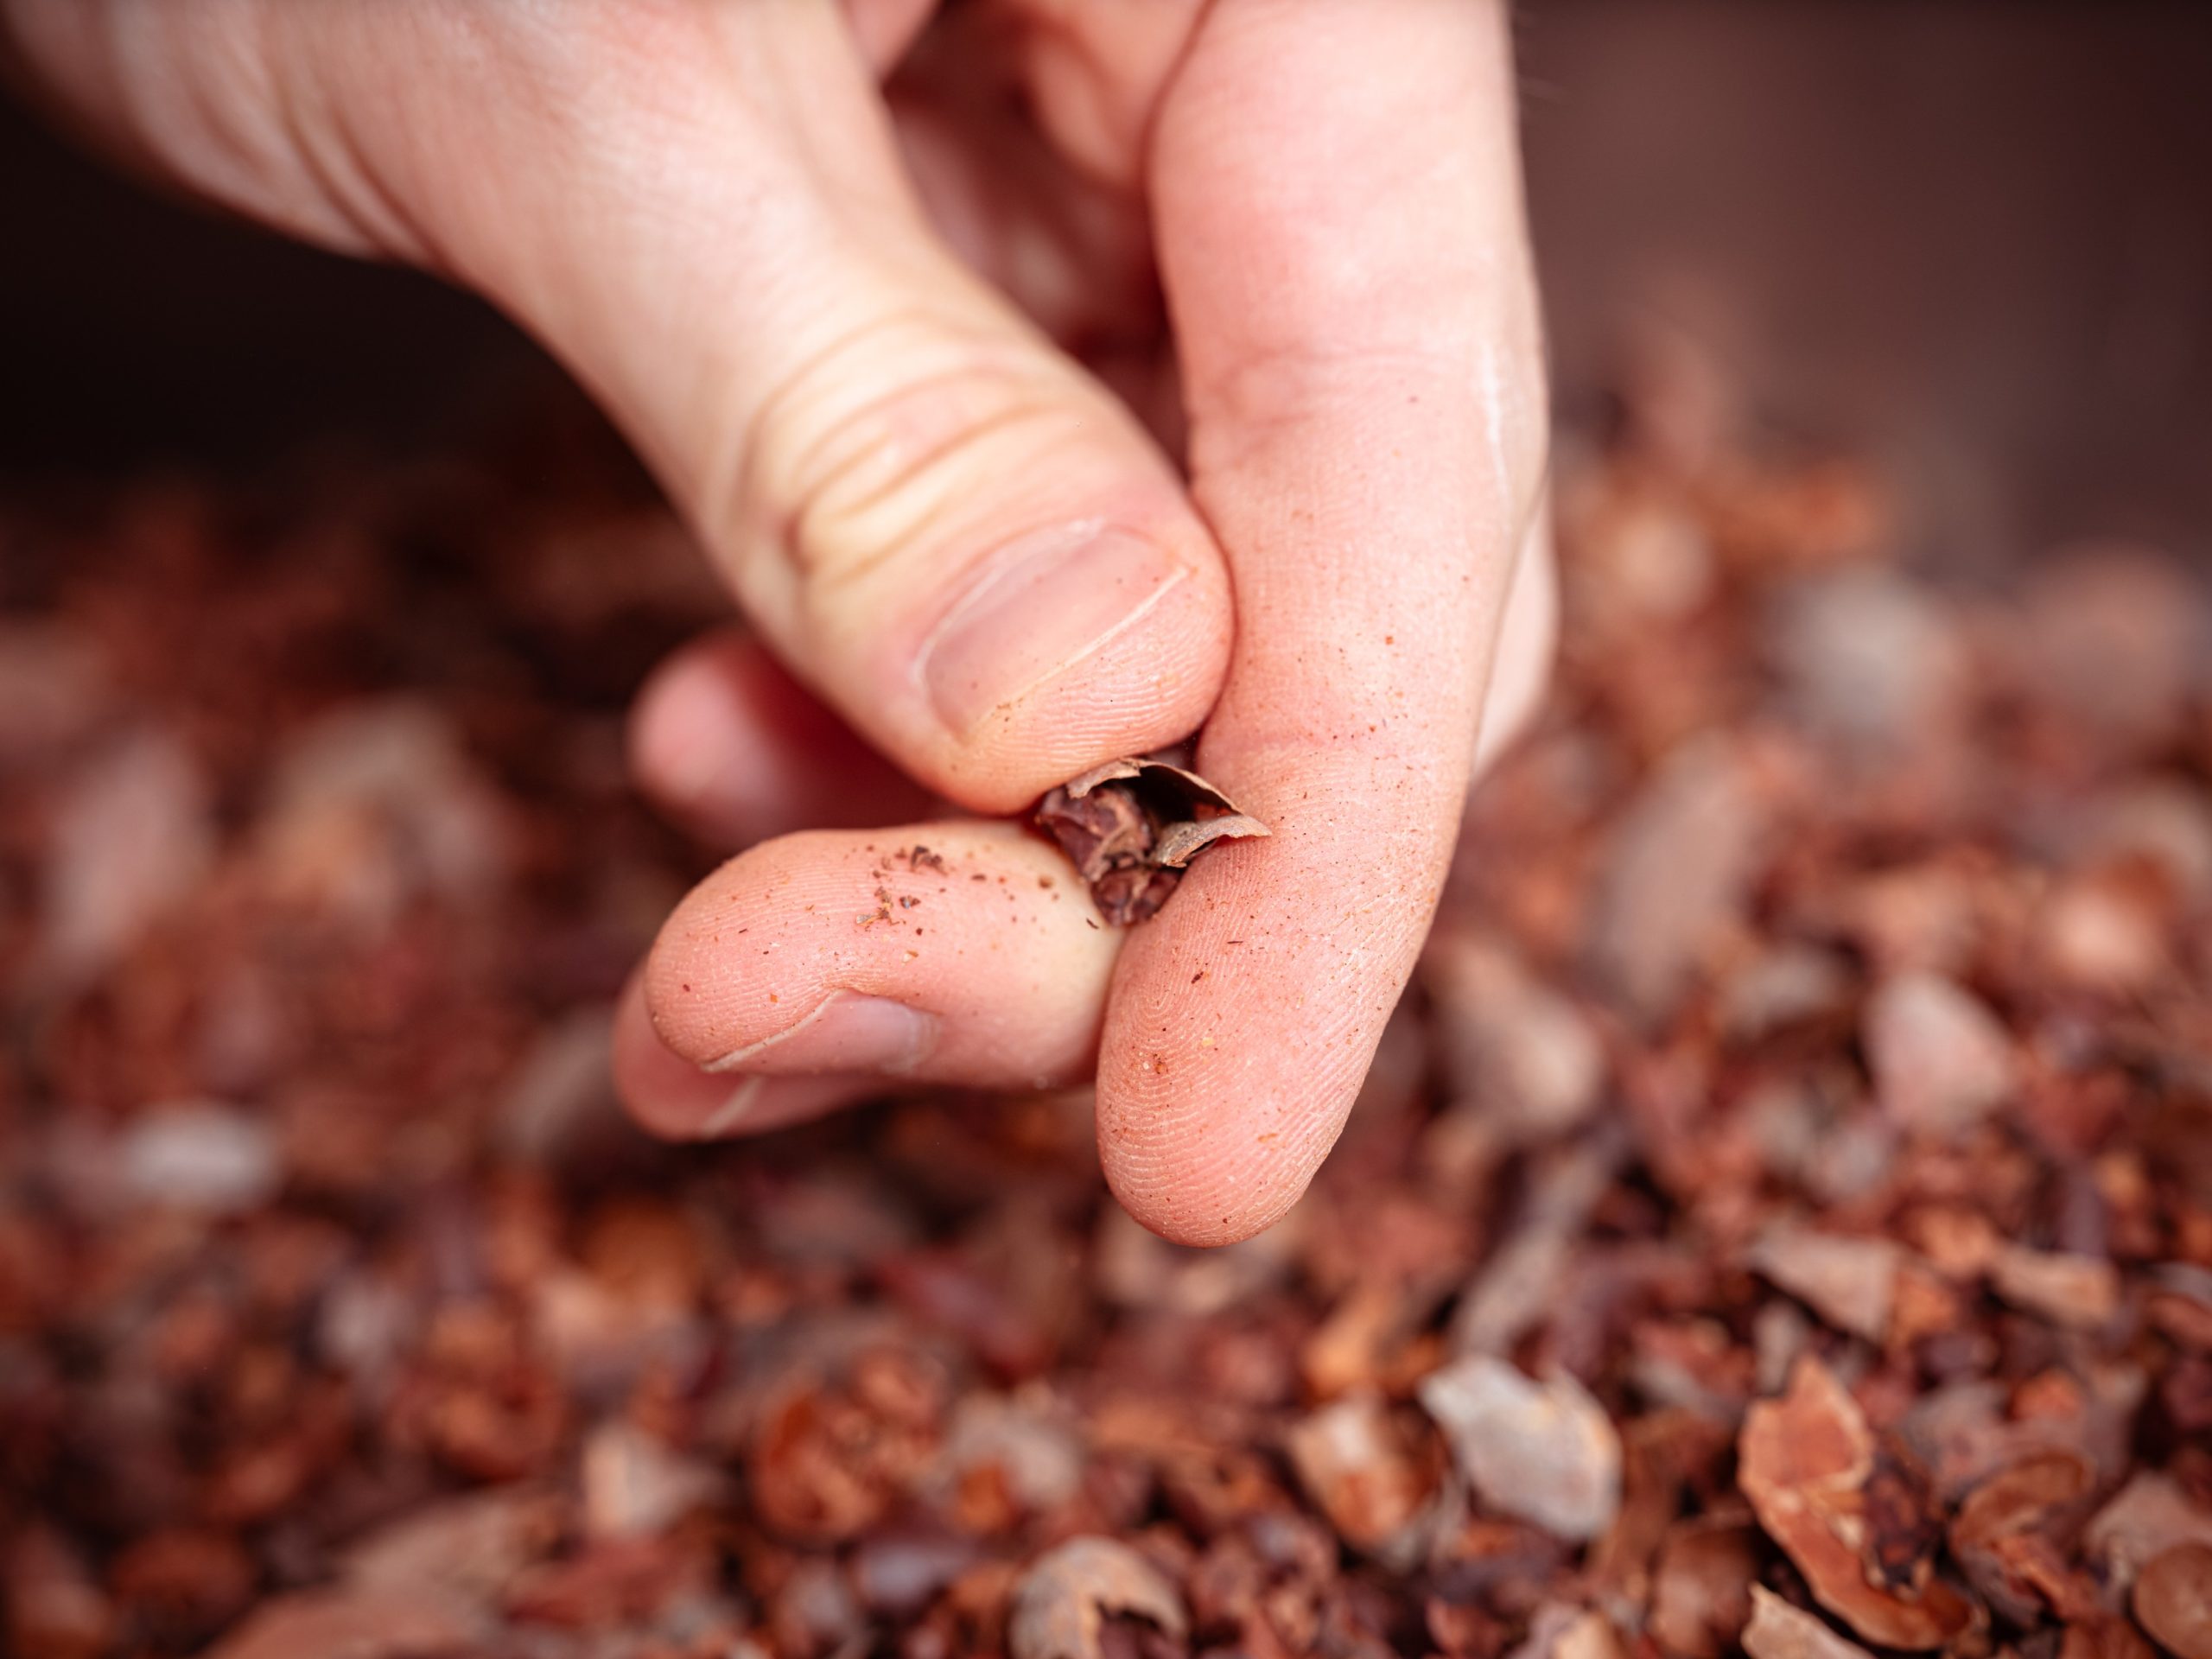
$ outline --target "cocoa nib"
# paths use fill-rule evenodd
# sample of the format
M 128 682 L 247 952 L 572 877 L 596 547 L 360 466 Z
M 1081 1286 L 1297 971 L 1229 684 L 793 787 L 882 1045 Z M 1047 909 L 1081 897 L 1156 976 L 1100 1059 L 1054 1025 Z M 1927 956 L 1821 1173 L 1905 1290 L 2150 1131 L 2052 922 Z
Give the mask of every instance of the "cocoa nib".
M 1819 1360 L 1808 1355 L 1796 1363 L 1786 1394 L 1751 1407 L 1739 1438 L 1738 1483 L 1763 1526 L 1803 1575 L 1815 1598 L 1868 1640 L 1885 1647 L 1916 1650 L 1942 1647 L 1968 1625 L 1972 1611 L 1963 1598 L 1929 1570 L 1936 1535 L 1916 1474 L 1876 1439 L 1857 1402 Z
M 1180 1636 L 1185 1626 L 1185 1610 L 1172 1582 L 1135 1550 L 1111 1538 L 1084 1535 L 1065 1542 L 1039 1559 L 1014 1586 L 1006 1643 L 1014 1659 L 1098 1659 L 1105 1649 L 1100 1638 L 1108 1613 L 1128 1614 L 1145 1618 L 1172 1636 Z
M 1268 836 L 1266 826 L 1238 810 L 1220 791 L 1194 773 L 1153 759 L 1122 759 L 1105 763 L 1046 794 L 1035 812 L 1035 822 L 1053 836 L 1088 885 L 1094 902 L 1109 925 L 1127 925 L 1149 919 L 1165 904 L 1192 857 L 1218 839 Z
M 1566 632 L 1553 705 L 1482 785 L 1411 994 L 1382 1031 L 1342 1147 L 1275 1226 L 1217 1251 L 1170 1244 L 1116 1205 L 1100 1179 L 1093 1093 L 921 1090 L 715 1151 L 649 1142 L 620 1117 L 608 1077 L 626 976 L 699 860 L 614 786 L 607 741 L 618 673 L 721 614 L 673 518 L 601 494 L 639 480 L 527 448 L 465 491 L 445 464 L 394 475 L 315 464 L 296 498 L 163 480 L 30 508 L 12 476 L 0 496 L 0 1650 L 28 1659 L 448 1659 L 456 1654 L 745 1659 L 2212 1659 L 2212 681 L 2176 653 L 2177 583 L 2110 560 L 2036 580 L 2019 606 L 1891 561 L 1849 473 L 1731 454 L 1714 432 L 1705 463 L 1569 444 L 1556 497 Z M 938 996 L 1040 904 L 1085 938 L 1104 925 L 1057 864 L 1020 882 L 921 829 L 872 831 L 760 915 L 711 920 L 724 973 L 789 1011 L 800 975 L 888 958 Z M 1058 790 L 1042 819 L 1120 922 L 1154 910 L 1199 844 L 1257 827 L 1187 772 L 1133 760 Z M 1253 1091 L 1254 1044 L 1207 1007 L 1160 1019 L 1135 1056 L 1212 1100 Z M 1223 955 L 1175 964 L 1164 986 L 1224 982 L 1275 918 L 1224 905 Z M 1242 1098 L 1221 1154 L 1264 1153 L 1289 1126 Z M 1303 1009 L 1318 1038 L 1356 1010 L 1326 962 Z
M 2200 1542 L 2183 1542 L 2164 1552 L 2146 1565 L 2133 1587 L 2133 1604 L 2139 1623 L 2163 1648 L 2180 1659 L 2206 1659 L 2212 1655 L 2212 1548 Z

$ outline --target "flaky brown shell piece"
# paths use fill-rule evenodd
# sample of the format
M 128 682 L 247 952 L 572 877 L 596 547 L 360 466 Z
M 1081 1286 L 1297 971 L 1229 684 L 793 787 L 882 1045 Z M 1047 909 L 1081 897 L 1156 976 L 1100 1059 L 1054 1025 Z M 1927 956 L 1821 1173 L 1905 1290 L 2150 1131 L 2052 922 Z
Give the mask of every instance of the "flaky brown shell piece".
M 1936 1538 L 1920 1494 L 1871 1429 L 1860 1406 L 1825 1364 L 1810 1354 L 1799 1357 L 1783 1395 L 1756 1402 L 1746 1414 L 1738 1440 L 1738 1484 L 1762 1526 L 1802 1573 L 1815 1599 L 1878 1646 L 1916 1651 L 1942 1648 L 1968 1628 L 1976 1614 L 1966 1598 L 1930 1571 Z
M 1035 811 L 1035 823 L 1052 836 L 1083 876 L 1101 913 L 1111 925 L 1128 925 L 1147 919 L 1162 906 L 1192 859 L 1219 839 L 1268 836 L 1266 825 L 1240 810 L 1216 786 L 1184 768 L 1148 758 L 1122 758 L 1102 764 L 1048 793 Z

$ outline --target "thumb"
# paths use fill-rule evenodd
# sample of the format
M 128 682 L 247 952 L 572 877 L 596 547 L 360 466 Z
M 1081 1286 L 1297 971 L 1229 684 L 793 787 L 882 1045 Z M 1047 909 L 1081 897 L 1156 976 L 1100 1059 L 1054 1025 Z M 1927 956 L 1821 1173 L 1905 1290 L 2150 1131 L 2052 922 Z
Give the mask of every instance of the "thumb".
M 551 130 L 492 153 L 511 224 L 492 243 L 461 226 L 473 276 L 533 325 L 614 408 L 696 524 L 756 623 L 799 678 L 927 785 L 974 809 L 1008 810 L 1100 759 L 1171 742 L 1200 724 L 1220 685 L 1230 632 L 1226 569 L 1172 467 L 1124 409 L 943 249 L 910 195 L 874 79 L 835 5 L 654 8 L 646 35 L 608 41 L 593 8 L 563 15 L 564 31 L 525 55 L 528 86 L 561 89 Z M 429 196 L 458 188 L 471 226 L 492 204 L 443 165 L 422 172 Z M 505 108 L 545 109 L 524 85 L 482 89 Z
M 48 73 L 94 111 L 175 175 L 246 210 L 339 244 L 405 255 L 478 287 L 542 339 L 609 407 L 697 529 L 760 630 L 801 680 L 929 786 L 973 808 L 1006 810 L 1103 757 L 1161 746 L 1198 726 L 1219 689 L 1231 632 L 1225 567 L 1173 467 L 1122 407 L 938 243 L 909 192 L 872 73 L 834 0 L 720 8 L 657 3 L 480 8 L 419 0 L 351 9 L 240 0 L 157 11 L 110 10 L 108 28 L 25 29 L 31 47 L 113 54 L 115 63 Z M 19 21 L 53 11 L 39 0 L 5 0 Z

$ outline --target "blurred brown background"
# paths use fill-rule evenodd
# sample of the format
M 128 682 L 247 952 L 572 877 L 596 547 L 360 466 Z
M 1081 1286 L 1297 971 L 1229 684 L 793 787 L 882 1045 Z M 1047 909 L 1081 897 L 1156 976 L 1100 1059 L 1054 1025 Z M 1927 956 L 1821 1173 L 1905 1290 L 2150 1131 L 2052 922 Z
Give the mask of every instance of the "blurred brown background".
M 1572 423 L 1597 418 L 1601 391 L 1636 353 L 1684 351 L 1717 372 L 1777 439 L 1866 447 L 1908 486 L 1919 550 L 1977 564 L 2080 533 L 2140 533 L 2201 559 L 2212 526 L 2212 5 L 2128 3 L 1727 3 L 1723 0 L 1535 0 L 1518 10 L 1532 214 L 1550 309 L 1561 413 Z M 423 278 L 327 257 L 156 199 L 79 156 L 12 107 L 0 108 L 0 188 L 13 222 L 0 272 L 0 474 L 129 467 L 159 460 L 236 465 L 334 437 L 433 446 L 550 378 L 527 346 L 487 310 Z

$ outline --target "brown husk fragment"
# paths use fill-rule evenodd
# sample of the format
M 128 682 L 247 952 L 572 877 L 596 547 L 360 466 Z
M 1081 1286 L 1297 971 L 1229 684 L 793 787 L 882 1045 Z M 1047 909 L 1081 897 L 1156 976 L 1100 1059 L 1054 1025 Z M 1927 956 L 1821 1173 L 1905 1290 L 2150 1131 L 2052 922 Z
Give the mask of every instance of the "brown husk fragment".
M 1970 1492 L 1952 1519 L 1948 1532 L 1951 1551 L 1970 1583 L 2001 1613 L 2018 1625 L 2031 1625 L 2049 1610 L 2075 1618 L 2094 1611 L 2098 1597 L 2091 1580 L 2065 1564 L 2088 1513 L 2097 1479 L 2094 1464 L 2071 1451 L 2037 1453 L 2000 1471 Z
M 2065 1625 L 2058 1659 L 2156 1659 L 2157 1650 L 2124 1616 L 2102 1611 L 2095 1616 Z
M 1751 1587 L 1751 1611 L 1742 1637 L 1745 1651 L 1753 1659 L 1872 1659 L 1866 1650 L 1840 1636 L 1816 1616 L 1790 1604 L 1761 1585 Z
M 2117 1268 L 2106 1257 L 2037 1251 L 2008 1245 L 1999 1251 L 1990 1264 L 1990 1280 L 1998 1294 L 2014 1305 L 2062 1325 L 2094 1327 L 2109 1322 L 2119 1306 L 2120 1283 Z
M 1875 1440 L 1858 1404 L 1817 1357 L 1801 1357 L 1783 1397 L 1754 1404 L 1746 1416 L 1739 1445 L 1739 1483 L 1764 1529 L 1805 1576 L 1815 1599 L 1878 1645 L 1917 1650 L 1942 1646 L 1967 1627 L 1973 1615 L 1964 1599 L 1931 1572 L 1935 1532 L 1912 1472 Z
M 1421 1386 L 1421 1402 L 1445 1431 L 1463 1471 L 1488 1504 L 1569 1540 L 1586 1541 L 1603 1534 L 1618 1511 L 1622 1482 L 1622 1451 L 1618 1432 L 1596 1401 L 1570 1375 L 1558 1372 L 1539 1382 L 1492 1356 L 1472 1353 L 1428 1376 Z
M 1336 1401 L 1294 1423 L 1286 1435 L 1286 1449 L 1301 1484 L 1347 1544 L 1357 1550 L 1391 1560 L 1409 1560 L 1408 1547 L 1415 1541 L 1415 1524 L 1432 1494 L 1433 1482 L 1380 1400 L 1364 1394 Z
M 207 1659 L 420 1659 L 467 1650 L 479 1632 L 466 1609 L 421 1587 L 404 1592 L 364 1586 L 302 1592 L 268 1602 L 207 1656 Z
M 2089 1520 L 2082 1539 L 2088 1555 L 2101 1564 L 2105 1576 L 2116 1586 L 2127 1586 L 2150 1560 L 2179 1544 L 2192 1543 L 2212 1547 L 2212 1504 L 2197 1500 L 2170 1475 L 2147 1470 L 2137 1474 Z
M 1156 1567 L 1127 1546 L 1106 1537 L 1073 1538 L 1039 1558 L 1014 1587 L 1007 1630 L 1007 1647 L 1013 1659 L 1101 1659 L 1101 1632 L 1108 1615 L 1128 1615 L 1147 1619 L 1171 1636 L 1181 1636 L 1186 1626 L 1186 1615 L 1174 1588 Z
M 1154 759 L 1124 759 L 1108 762 L 1048 792 L 1035 811 L 1035 822 L 1053 836 L 1085 881 L 1103 917 L 1113 925 L 1128 925 L 1148 919 L 1166 903 L 1192 859 L 1218 839 L 1268 836 L 1267 827 L 1239 810 L 1215 788 L 1194 773 Z
M 2169 1548 L 2145 1565 L 2134 1584 L 2132 1602 L 2136 1618 L 2148 1634 L 2177 1659 L 2212 1659 L 2212 1546 L 2184 1542 Z
M 1881 1342 L 1890 1325 L 1896 1278 L 1904 1262 L 1904 1254 L 1892 1239 L 1843 1238 L 1792 1225 L 1770 1229 L 1758 1241 L 1749 1255 L 1749 1264 L 1782 1288 L 1804 1301 L 1827 1323 L 1870 1341 Z
M 1746 1523 L 1683 1522 L 1664 1541 L 1654 1569 L 1647 1630 L 1662 1649 L 1682 1659 L 1718 1659 L 1738 1645 L 1754 1609 L 1759 1560 L 1756 1533 Z
M 1033 1598 L 1019 1643 L 1137 1659 L 1192 1653 L 1516 1659 L 1855 1659 L 1851 1644 L 1949 1631 L 1955 1659 L 2185 1659 L 2193 1640 L 2173 1588 L 2212 1527 L 2212 685 L 2130 663 L 2137 614 L 2204 613 L 2180 566 L 2099 599 L 2095 559 L 2032 611 L 1887 558 L 1878 493 L 1857 467 L 1616 444 L 1561 450 L 1562 646 L 1554 706 L 1478 790 L 1434 935 L 1337 1151 L 1275 1228 L 1226 1250 L 1183 1249 L 1141 1229 L 1103 1188 L 1087 1090 L 985 1101 L 929 1090 L 727 1147 L 649 1143 L 614 1104 L 606 1065 L 623 979 L 704 858 L 630 799 L 618 763 L 622 701 L 653 656 L 719 617 L 723 602 L 675 522 L 576 435 L 480 474 L 321 465 L 294 487 L 130 483 L 43 507 L 19 480 L 0 499 L 0 1649 L 31 1659 L 143 1659 L 431 1643 L 442 1653 L 925 1659 L 1007 1654 L 1018 1586 Z M 1136 898 L 1173 878 L 1168 828 L 1225 822 L 1218 795 L 1134 762 L 1075 796 Z M 926 971 L 946 904 L 1011 909 L 998 883 L 905 840 L 899 942 Z M 729 936 L 731 967 L 780 988 L 767 939 Z M 1071 1538 L 1108 1552 L 1097 1574 L 1046 1569 Z

